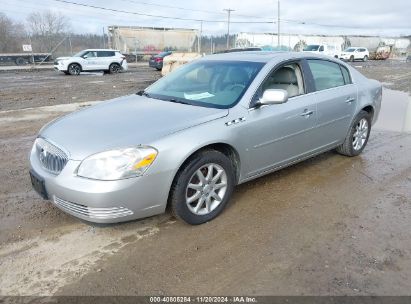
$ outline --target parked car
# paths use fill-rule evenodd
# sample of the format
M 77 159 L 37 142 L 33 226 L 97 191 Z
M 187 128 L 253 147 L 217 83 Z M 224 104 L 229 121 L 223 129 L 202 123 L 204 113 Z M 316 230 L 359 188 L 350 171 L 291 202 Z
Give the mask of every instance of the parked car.
M 52 54 L 50 53 L 0 53 L 0 64 L 8 64 L 13 63 L 16 65 L 23 65 L 36 63 L 40 63 L 52 61 Z
M 151 57 L 149 61 L 149 66 L 153 68 L 155 68 L 160 71 L 163 67 L 163 61 L 165 57 L 172 54 L 172 52 L 170 51 L 165 51 Z
M 323 44 L 313 44 L 311 45 L 307 45 L 303 50 L 303 52 L 308 52 L 321 54 L 337 58 L 339 58 L 339 57 L 341 53 L 341 48 L 340 46 L 336 46 Z
M 345 60 L 351 61 L 352 62 L 356 60 L 361 60 L 365 62 L 366 61 L 369 59 L 369 52 L 367 48 L 359 47 L 350 47 L 346 49 L 341 53 L 340 59 Z
M 231 198 L 235 185 L 241 184 L 332 149 L 346 156 L 358 156 L 366 146 L 372 125 L 378 118 L 381 103 L 382 89 L 380 82 L 366 78 L 353 68 L 338 59 L 309 53 L 270 52 L 239 52 L 206 56 L 183 66 L 159 80 L 143 91 L 86 108 L 53 121 L 41 129 L 30 153 L 30 174 L 33 187 L 41 195 L 69 214 L 88 221 L 110 223 L 146 217 L 163 213 L 168 205 L 175 216 L 190 224 L 200 224 L 211 220 L 221 213 Z
M 86 49 L 70 57 L 59 57 L 54 62 L 54 69 L 63 72 L 68 75 L 78 75 L 84 71 L 102 71 L 110 73 L 117 73 L 121 71 L 125 71 L 128 69 L 128 65 L 125 56 L 121 54 L 118 50 L 104 49 Z

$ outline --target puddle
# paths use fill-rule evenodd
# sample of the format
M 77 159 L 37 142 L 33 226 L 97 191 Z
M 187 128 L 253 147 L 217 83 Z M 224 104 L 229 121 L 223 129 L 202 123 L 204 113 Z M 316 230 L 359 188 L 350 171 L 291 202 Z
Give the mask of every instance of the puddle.
M 380 130 L 402 132 L 411 133 L 411 97 L 406 93 L 399 91 L 392 90 L 383 88 L 383 92 L 381 110 L 377 121 L 373 128 L 376 130 Z

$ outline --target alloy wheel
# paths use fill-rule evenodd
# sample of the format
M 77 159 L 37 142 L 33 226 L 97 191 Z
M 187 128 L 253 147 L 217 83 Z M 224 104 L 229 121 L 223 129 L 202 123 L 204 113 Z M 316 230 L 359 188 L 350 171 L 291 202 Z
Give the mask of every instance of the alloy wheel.
M 364 118 L 363 118 L 356 124 L 355 129 L 355 131 L 353 135 L 353 148 L 358 151 L 359 150 L 363 147 L 367 139 L 368 133 L 368 121 Z
M 197 215 L 205 215 L 210 213 L 220 205 L 224 198 L 227 191 L 227 180 L 228 180 L 226 171 L 219 165 L 214 163 L 210 163 L 202 166 L 192 175 L 186 188 L 186 205 L 191 212 Z
M 78 65 L 74 64 L 75 65 L 70 65 L 69 70 L 70 74 L 75 75 L 79 75 L 80 73 L 80 67 Z

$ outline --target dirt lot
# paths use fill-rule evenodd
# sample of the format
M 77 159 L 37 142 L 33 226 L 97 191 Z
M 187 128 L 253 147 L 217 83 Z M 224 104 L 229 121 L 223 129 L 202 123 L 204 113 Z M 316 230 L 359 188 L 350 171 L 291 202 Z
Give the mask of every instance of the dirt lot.
M 405 112 L 400 107 L 410 104 L 406 93 L 385 90 L 380 121 L 375 127 L 366 150 L 360 157 L 348 158 L 330 152 L 267 176 L 237 187 L 231 203 L 222 215 L 210 223 L 194 227 L 176 221 L 168 214 L 122 224 L 104 226 L 85 223 L 65 214 L 48 202 L 41 200 L 31 188 L 27 172 L 27 154 L 40 127 L 53 118 L 85 105 L 79 102 L 102 100 L 135 92 L 160 77 L 159 72 L 140 66 L 124 74 L 103 76 L 94 74 L 70 77 L 50 71 L 32 72 L 0 72 L 0 248 L 0 295 L 159 295 L 163 294 L 236 295 L 411 295 L 411 156 L 411 135 L 401 131 L 406 122 L 396 125 Z M 364 74 L 384 82 L 386 87 L 411 93 L 411 66 L 400 62 L 369 62 L 353 64 Z

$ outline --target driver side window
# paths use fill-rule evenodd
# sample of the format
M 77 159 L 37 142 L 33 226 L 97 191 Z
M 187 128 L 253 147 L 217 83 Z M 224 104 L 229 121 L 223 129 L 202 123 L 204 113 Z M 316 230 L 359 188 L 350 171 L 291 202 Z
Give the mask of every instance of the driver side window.
M 287 90 L 289 98 L 304 94 L 304 89 L 303 78 L 300 66 L 296 63 L 289 63 L 274 70 L 263 83 L 260 89 L 259 95 L 262 96 L 263 92 L 268 89 L 278 89 Z
M 97 57 L 97 56 L 96 52 L 92 51 L 87 52 L 83 57 L 86 58 L 92 58 Z

